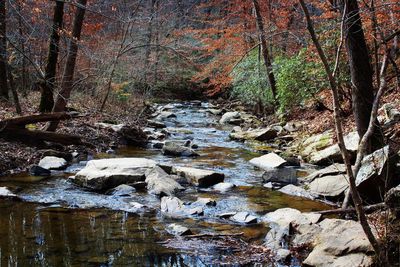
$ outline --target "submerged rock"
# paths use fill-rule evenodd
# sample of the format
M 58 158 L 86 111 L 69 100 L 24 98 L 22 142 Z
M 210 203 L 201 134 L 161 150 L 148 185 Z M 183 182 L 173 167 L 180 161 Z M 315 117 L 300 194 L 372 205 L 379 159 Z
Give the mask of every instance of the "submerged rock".
M 49 176 L 51 175 L 51 171 L 42 167 L 41 167 L 37 165 L 34 165 L 30 167 L 29 172 L 32 176 Z
M 150 169 L 155 167 L 156 163 L 155 161 L 143 158 L 116 158 L 112 159 L 108 159 L 92 160 L 87 163 L 86 167 L 77 173 L 71 180 L 73 182 L 79 185 L 93 190 L 100 191 L 106 190 L 122 184 L 126 184 L 133 183 L 145 180 L 145 173 Z
M 188 147 L 181 145 L 175 142 L 169 141 L 167 142 L 165 142 L 164 147 L 163 145 L 162 151 L 164 155 L 176 156 L 195 157 L 200 155 L 192 149 Z
M 136 190 L 134 187 L 124 184 L 122 184 L 108 191 L 107 194 L 117 196 L 130 196 L 137 191 Z
M 65 159 L 52 156 L 47 156 L 43 158 L 42 158 L 39 163 L 38 166 L 49 170 L 61 170 L 66 168 L 67 166 L 67 162 Z
M 261 169 L 265 170 L 269 170 L 273 168 L 277 168 L 280 167 L 286 163 L 286 160 L 285 160 L 276 154 L 274 153 L 270 153 L 260 157 L 254 158 L 249 161 L 251 164 Z
M 149 193 L 154 194 L 158 196 L 173 196 L 179 191 L 184 189 L 180 184 L 170 177 L 164 170 L 159 167 L 155 167 L 155 168 L 147 171 L 146 174 L 146 178 L 145 182 L 147 183 L 147 188 L 149 192 Z
M 187 167 L 173 167 L 172 169 L 172 173 L 185 177 L 187 179 L 188 183 L 201 187 L 209 187 L 218 183 L 223 182 L 225 174 L 216 172 L 215 171 L 199 169 Z

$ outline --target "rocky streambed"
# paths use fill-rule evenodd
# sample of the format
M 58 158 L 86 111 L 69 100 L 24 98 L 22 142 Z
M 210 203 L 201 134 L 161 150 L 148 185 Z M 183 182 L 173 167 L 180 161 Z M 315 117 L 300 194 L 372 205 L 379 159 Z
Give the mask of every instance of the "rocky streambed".
M 77 162 L 67 167 L 67 162 L 56 157 L 43 159 L 35 174 L 48 174 L 48 169 L 53 169 L 50 176 L 38 176 L 24 175 L 4 177 L 0 180 L 0 211 L 0 252 L 2 265 L 93 266 L 196 266 L 242 265 L 258 263 L 297 266 L 302 256 L 297 253 L 298 249 L 307 247 L 306 262 L 312 266 L 346 266 L 350 262 L 369 265 L 371 248 L 356 222 L 322 218 L 316 211 L 332 208 L 320 201 L 330 197 L 326 191 L 343 194 L 347 186 L 323 177 L 344 175 L 340 165 L 321 171 L 315 166 L 302 164 L 290 157 L 282 158 L 276 154 L 284 154 L 285 144 L 294 139 L 290 133 L 302 126 L 296 124 L 265 129 L 243 130 L 234 125 L 244 123 L 257 124 L 256 118 L 236 112 L 225 112 L 206 103 L 192 102 L 160 105 L 145 132 L 153 139 L 147 148 L 124 148 L 97 155 L 90 162 Z M 280 140 L 281 145 L 267 145 L 271 139 Z M 296 186 L 302 178 L 308 186 Z M 324 141 L 325 146 L 332 145 Z M 346 236 L 346 240 L 338 237 Z

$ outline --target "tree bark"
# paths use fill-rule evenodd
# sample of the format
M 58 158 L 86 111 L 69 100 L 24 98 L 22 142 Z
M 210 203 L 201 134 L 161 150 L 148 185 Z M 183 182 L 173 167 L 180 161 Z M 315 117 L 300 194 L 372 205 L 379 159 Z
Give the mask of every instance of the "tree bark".
M 374 100 L 373 73 L 372 67 L 370 61 L 369 54 L 365 38 L 357 0 L 341 0 L 341 7 L 340 7 L 344 20 L 344 24 L 346 35 L 345 41 L 347 54 L 348 54 L 350 67 L 352 87 L 352 93 L 353 111 L 358 133 L 360 138 L 366 133 L 369 124 L 372 107 Z M 383 138 L 379 127 L 376 127 L 373 135 L 368 145 L 368 152 L 371 152 L 381 147 L 383 142 Z M 379 126 L 379 122 L 376 119 L 375 124 Z M 344 12 L 346 6 L 347 12 Z
M 56 1 L 56 4 L 54 8 L 53 19 L 53 24 L 50 39 L 48 53 L 47 64 L 45 70 L 45 79 L 41 85 L 41 96 L 39 108 L 39 112 L 47 112 L 51 111 L 54 105 L 54 98 L 53 94 L 55 86 L 56 80 L 56 72 L 59 52 L 60 32 L 62 28 L 64 12 L 64 2 Z
M 53 108 L 53 112 L 60 112 L 64 111 L 70 96 L 73 87 L 75 66 L 78 52 L 78 43 L 80 39 L 82 30 L 85 13 L 85 8 L 88 0 L 79 0 L 78 2 L 79 6 L 77 8 L 73 24 L 72 36 L 69 42 L 68 54 L 62 81 L 61 90 L 58 95 L 55 103 Z M 47 128 L 48 131 L 55 131 L 58 126 L 59 122 L 55 121 L 49 124 Z
M 0 1 L 0 101 L 1 99 L 5 100 L 9 100 L 9 92 L 7 78 L 7 52 L 6 45 L 7 41 L 6 36 L 6 1 Z
M 267 76 L 269 83 L 274 100 L 276 100 L 277 91 L 276 86 L 276 82 L 274 74 L 272 68 L 272 60 L 269 54 L 266 38 L 264 29 L 264 25 L 263 21 L 259 4 L 257 0 L 253 0 L 253 4 L 255 11 L 257 24 L 262 51 L 262 54 L 267 72 Z

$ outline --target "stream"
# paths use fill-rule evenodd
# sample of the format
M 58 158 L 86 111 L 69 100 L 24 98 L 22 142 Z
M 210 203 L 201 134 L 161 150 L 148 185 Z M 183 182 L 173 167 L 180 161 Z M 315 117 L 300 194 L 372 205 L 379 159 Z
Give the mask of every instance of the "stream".
M 261 155 L 246 144 L 229 140 L 229 134 L 233 127 L 218 125 L 218 117 L 206 112 L 208 104 L 196 105 L 190 103 L 175 103 L 172 111 L 178 117 L 164 120 L 172 134 L 167 140 L 190 140 L 199 146 L 198 152 L 201 156 L 194 158 L 177 158 L 164 156 L 159 149 L 141 149 L 128 147 L 117 150 L 116 155 L 100 154 L 95 158 L 120 157 L 144 157 L 175 166 L 187 166 L 205 169 L 216 170 L 225 174 L 225 180 L 238 186 L 232 190 L 222 193 L 209 189 L 188 188 L 177 196 L 185 202 L 195 201 L 198 197 L 214 198 L 218 204 L 214 207 L 207 207 L 204 212 L 204 216 L 175 219 L 163 216 L 160 211 L 160 199 L 145 192 L 136 193 L 132 200 L 150 207 L 139 213 L 129 213 L 126 198 L 99 194 L 87 191 L 69 182 L 67 177 L 84 166 L 84 163 L 72 165 L 64 172 L 57 172 L 49 178 L 44 178 L 22 175 L 0 178 L 0 186 L 6 186 L 12 189 L 18 188 L 18 195 L 23 201 L 0 199 L 0 267 L 7 266 L 192 266 L 220 266 L 216 262 L 224 260 L 224 256 L 230 253 L 205 246 L 195 250 L 178 246 L 174 248 L 163 245 L 164 241 L 173 237 L 165 231 L 166 224 L 175 223 L 188 227 L 195 233 L 243 233 L 243 240 L 261 245 L 269 227 L 261 223 L 246 225 L 235 224 L 231 221 L 218 218 L 217 214 L 234 211 L 246 211 L 258 217 L 280 208 L 289 207 L 304 211 L 315 211 L 330 208 L 319 202 L 289 196 L 263 187 L 262 171 L 256 169 L 247 161 Z

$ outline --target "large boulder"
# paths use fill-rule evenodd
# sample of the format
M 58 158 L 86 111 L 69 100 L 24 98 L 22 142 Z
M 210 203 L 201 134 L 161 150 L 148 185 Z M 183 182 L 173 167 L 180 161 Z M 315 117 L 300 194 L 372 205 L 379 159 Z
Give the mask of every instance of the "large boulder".
M 343 175 L 332 175 L 324 176 L 320 178 L 318 178 L 311 182 L 308 187 L 310 192 L 313 194 L 316 194 L 321 196 L 334 198 L 339 196 L 343 194 L 349 187 L 348 179 L 347 175 L 341 174 Z
M 314 236 L 303 230 L 301 235 L 308 235 L 312 237 L 312 243 L 313 249 L 303 263 L 308 266 L 372 266 L 372 257 L 366 256 L 374 251 L 364 232 L 360 224 L 357 222 L 349 220 L 333 219 L 325 219 L 317 225 L 318 229 L 319 230 L 313 229 Z M 295 238 L 302 239 L 300 237 Z
M 360 193 L 372 199 L 381 200 L 381 194 L 387 187 L 392 185 L 390 177 L 391 171 L 391 165 L 389 161 L 389 146 L 385 146 L 384 148 L 377 150 L 371 154 L 363 158 L 362 164 L 356 178 L 356 184 Z
M 85 168 L 78 172 L 75 176 L 71 178 L 71 181 L 81 186 L 97 191 L 101 191 L 113 188 L 119 185 L 133 183 L 145 180 L 145 173 L 156 166 L 156 162 L 155 161 L 143 158 L 115 158 L 113 159 L 108 159 L 92 160 L 88 162 Z
M 309 175 L 298 179 L 302 182 L 311 182 L 315 180 L 316 178 L 320 178 L 324 176 L 330 175 L 334 175 L 345 174 L 346 172 L 346 167 L 344 164 L 340 164 L 336 163 L 329 166 L 314 172 Z
M 320 214 L 312 213 L 302 213 L 296 209 L 288 208 L 283 208 L 277 210 L 273 212 L 268 213 L 261 218 L 262 222 L 268 223 L 271 230 L 267 234 L 264 245 L 274 251 L 278 251 L 287 245 L 289 240 L 290 231 L 292 227 L 305 224 L 312 224 L 318 222 L 322 216 Z
M 334 144 L 333 137 L 333 132 L 330 130 L 317 135 L 314 135 L 309 137 L 303 142 L 301 144 L 300 154 L 305 158 L 308 158 L 311 154 L 324 149 Z
M 162 149 L 162 151 L 164 155 L 174 156 L 181 157 L 179 156 L 190 157 L 195 157 L 200 155 L 192 149 L 176 142 L 168 141 L 166 141 Z
M 67 162 L 64 158 L 60 158 L 52 156 L 47 156 L 43 158 L 42 158 L 39 163 L 38 166 L 49 170 L 61 170 L 66 168 L 68 163 Z
M 149 193 L 154 194 L 158 196 L 172 196 L 179 191 L 184 190 L 184 188 L 177 182 L 167 174 L 164 170 L 159 167 L 155 167 L 154 169 L 151 169 L 147 171 L 146 176 L 147 190 L 148 188 Z
M 317 151 L 311 154 L 309 162 L 313 164 L 320 165 L 322 165 L 333 162 L 343 162 L 340 150 L 338 144 L 336 144 L 319 151 Z M 346 148 L 350 153 L 350 155 L 354 155 L 357 151 L 358 149 L 359 139 L 360 141 L 359 136 L 357 132 L 352 132 L 345 136 L 344 139 L 345 144 Z
M 271 140 L 277 137 L 278 133 L 277 129 L 271 128 L 265 128 L 263 129 L 256 129 L 244 131 L 235 131 L 230 133 L 229 137 L 232 139 L 242 141 L 246 140 L 267 141 Z
M 239 112 L 233 111 L 235 112 L 226 112 L 221 118 L 219 122 L 221 124 L 232 124 L 230 123 L 235 122 L 240 119 L 241 116 Z
M 249 161 L 251 164 L 261 169 L 265 170 L 269 170 L 273 168 L 278 168 L 285 164 L 286 164 L 286 160 L 285 160 L 276 154 L 274 153 L 268 153 L 270 154 L 262 155 L 264 156 L 254 158 Z
M 199 169 L 187 167 L 172 167 L 172 173 L 175 174 L 185 177 L 190 184 L 201 187 L 209 187 L 222 182 L 224 181 L 225 174 L 216 172 L 215 171 Z

